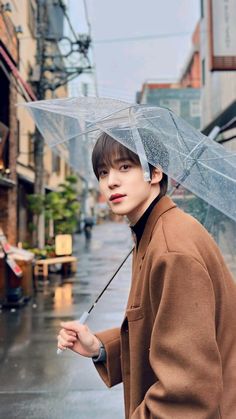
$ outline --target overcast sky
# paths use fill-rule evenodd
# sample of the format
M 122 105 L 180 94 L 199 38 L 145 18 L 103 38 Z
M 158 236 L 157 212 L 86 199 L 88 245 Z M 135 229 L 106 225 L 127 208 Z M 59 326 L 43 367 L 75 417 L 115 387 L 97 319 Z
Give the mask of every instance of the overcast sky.
M 86 3 L 91 27 L 94 46 L 94 57 L 97 73 L 98 90 L 100 95 L 134 101 L 136 92 L 141 89 L 142 84 L 149 79 L 160 81 L 174 81 L 178 78 L 191 50 L 191 36 L 199 18 L 200 10 L 199 0 L 87 0 Z M 79 32 L 88 32 L 84 10 L 84 0 L 68 0 L 70 14 L 74 28 Z M 140 38 L 135 40 L 131 38 Z

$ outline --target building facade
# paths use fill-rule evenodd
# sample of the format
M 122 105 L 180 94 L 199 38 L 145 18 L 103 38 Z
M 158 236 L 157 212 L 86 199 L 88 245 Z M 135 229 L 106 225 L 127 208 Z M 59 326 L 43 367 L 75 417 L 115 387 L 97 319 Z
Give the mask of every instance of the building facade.
M 196 128 L 200 128 L 200 89 L 194 88 L 187 88 L 167 86 L 168 87 L 163 87 L 164 85 L 149 83 L 151 84 L 146 83 L 142 90 L 141 103 L 145 103 L 151 105 L 162 107 L 170 109 L 177 115 L 184 119 Z
M 148 81 L 143 84 L 141 91 L 137 96 L 139 98 L 138 102 L 157 106 L 169 108 L 175 113 L 180 116 L 196 128 L 200 129 L 201 123 L 201 110 L 200 97 L 201 93 L 200 89 L 201 85 L 200 66 L 200 25 L 198 22 L 192 36 L 192 47 L 186 62 L 183 67 L 182 73 L 178 81 L 171 83 L 157 83 L 154 81 Z
M 213 127 L 217 125 L 221 127 L 229 123 L 236 116 L 236 27 L 235 23 L 236 19 L 236 8 L 234 0 L 213 0 L 201 0 L 200 42 L 201 78 L 202 96 L 201 94 L 202 116 L 202 122 L 201 126 L 204 133 L 209 134 Z M 234 132 L 229 131 L 222 135 L 223 138 L 232 137 Z M 232 141 L 227 147 L 234 147 Z
M 179 82 L 182 87 L 201 88 L 201 83 L 200 60 L 200 23 L 198 22 L 195 28 L 194 32 L 192 36 L 192 43 L 191 50 L 188 56 L 182 71 Z
M 0 99 L 0 224 L 6 234 L 11 242 L 15 243 L 17 239 L 17 177 L 16 164 L 18 149 L 19 129 L 17 121 L 17 110 L 15 105 L 17 101 L 16 78 L 14 71 L 17 67 L 19 63 L 19 44 L 15 28 L 5 4 L 0 1 L 0 92 L 1 90 Z
M 32 215 L 28 209 L 27 195 L 34 193 L 35 172 L 34 157 L 35 126 L 31 117 L 24 108 L 16 105 L 18 103 L 23 103 L 37 99 L 37 92 L 36 85 L 39 75 L 37 59 L 37 12 L 38 2 L 34 0 L 24 0 L 5 2 L 0 1 L 0 135 L 0 192 L 1 196 L 0 203 L 0 225 L 3 229 L 10 243 L 15 244 L 20 241 L 30 243 L 32 234 L 29 226 L 32 221 Z M 66 148 L 62 148 L 59 153 L 53 153 L 45 144 L 42 171 L 44 179 L 45 191 L 57 190 L 59 186 L 71 172 L 69 164 L 69 153 Z M 47 44 L 47 50 L 50 54 L 59 56 L 59 52 L 57 40 L 62 36 L 63 26 L 63 17 L 58 2 L 50 0 L 46 4 L 46 16 L 45 36 Z M 46 98 L 67 96 L 67 84 L 61 87 L 45 91 Z M 53 81 L 53 74 L 49 72 L 45 74 L 49 81 Z M 58 58 L 62 67 L 62 59 Z

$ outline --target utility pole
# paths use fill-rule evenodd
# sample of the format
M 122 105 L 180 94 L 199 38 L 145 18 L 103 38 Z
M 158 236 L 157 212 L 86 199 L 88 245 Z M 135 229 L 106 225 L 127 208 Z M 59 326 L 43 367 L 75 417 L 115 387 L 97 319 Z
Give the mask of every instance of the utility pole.
M 91 72 L 91 66 L 88 55 L 88 51 L 91 41 L 90 36 L 84 34 L 77 35 L 72 26 L 63 0 L 36 0 L 37 8 L 36 61 L 36 68 L 37 80 L 35 83 L 37 100 L 41 100 L 45 99 L 45 94 L 47 90 L 54 91 L 61 86 L 65 85 L 83 72 Z M 37 129 L 35 133 L 34 152 L 35 173 L 34 194 L 44 197 L 45 193 L 44 176 L 44 140 L 39 131 Z M 51 19 L 59 9 L 63 12 L 64 17 L 67 21 L 72 34 L 72 39 L 68 36 L 63 36 L 63 28 L 56 26 L 57 31 L 53 34 L 53 27 Z M 45 244 L 45 225 L 44 212 L 38 218 L 37 229 L 34 240 L 39 248 L 43 248 Z M 68 49 L 63 55 L 59 49 L 53 47 L 63 39 L 66 41 Z M 77 54 L 78 62 L 76 65 L 67 65 L 64 61 L 68 61 L 70 56 Z M 53 6 L 58 9 L 53 10 Z M 62 34 L 59 33 L 62 28 Z M 54 77 L 48 77 L 49 74 Z
M 43 100 L 45 95 L 44 82 L 44 72 L 45 50 L 45 42 L 46 20 L 47 19 L 46 12 L 46 7 L 45 0 L 37 0 L 37 42 L 36 63 L 38 71 L 39 76 L 36 85 L 36 95 L 38 100 Z M 37 129 L 36 131 L 34 146 L 35 179 L 34 186 L 34 193 L 39 195 L 44 196 L 45 192 L 44 181 L 44 140 L 42 136 Z M 36 233 L 36 240 L 38 248 L 43 248 L 45 244 L 45 220 L 44 213 L 41 213 L 38 219 L 38 223 Z

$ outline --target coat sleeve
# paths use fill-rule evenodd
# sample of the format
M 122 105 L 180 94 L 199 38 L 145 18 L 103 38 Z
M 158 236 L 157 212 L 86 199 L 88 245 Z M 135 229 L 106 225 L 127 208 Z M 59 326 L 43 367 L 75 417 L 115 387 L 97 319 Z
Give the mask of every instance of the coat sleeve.
M 180 419 L 213 419 L 220 418 L 219 411 L 219 401 L 223 390 L 221 360 L 216 338 L 215 313 L 215 297 L 212 282 L 206 269 L 194 258 L 174 252 L 165 255 L 158 264 L 151 270 L 150 283 L 150 295 L 152 311 L 154 320 L 151 340 L 149 360 L 156 377 L 156 383 L 149 388 L 142 402 L 132 415 L 132 419 L 167 419 L 171 418 Z
M 105 348 L 106 352 L 106 362 L 99 362 L 94 364 L 99 374 L 107 386 L 111 387 L 122 382 L 121 364 L 120 357 L 120 328 L 114 328 L 95 334 L 98 338 L 103 344 Z

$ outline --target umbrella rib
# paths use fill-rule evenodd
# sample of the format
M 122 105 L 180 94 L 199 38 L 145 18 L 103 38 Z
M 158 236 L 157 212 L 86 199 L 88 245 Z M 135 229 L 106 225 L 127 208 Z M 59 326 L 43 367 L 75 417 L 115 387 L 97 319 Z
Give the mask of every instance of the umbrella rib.
M 208 161 L 221 160 L 223 160 L 234 157 L 236 156 L 236 153 L 231 153 L 233 154 L 229 153 L 231 154 L 224 157 L 218 156 L 220 157 L 215 157 L 203 159 L 199 160 L 202 161 L 206 161 L 204 162 Z
M 200 161 L 199 163 L 202 164 L 200 165 L 208 169 L 210 171 L 214 171 L 212 172 L 216 173 L 221 176 L 233 182 L 234 183 L 236 183 L 236 179 L 233 178 L 229 176 L 224 173 L 217 170 L 207 165 Z
M 129 109 L 133 106 L 131 105 L 132 106 L 128 106 L 124 108 L 114 111 L 113 112 L 109 114 L 104 116 L 105 117 L 101 117 L 90 123 L 92 124 L 88 125 L 91 126 L 100 122 L 105 121 L 108 119 L 109 121 L 113 121 L 113 119 L 117 120 L 125 118 L 122 116 L 115 118 L 109 118 L 115 114 Z
M 184 144 L 189 152 L 189 153 L 186 157 L 186 154 L 180 151 L 177 152 L 185 157 L 185 162 L 189 155 L 190 157 L 191 152 L 188 147 L 179 131 L 178 127 L 177 126 L 171 113 L 169 111 L 169 114 L 173 122 L 177 132 L 177 134 L 180 134 L 180 138 L 181 137 Z M 182 182 L 189 176 L 190 172 L 190 170 L 194 165 L 195 163 L 198 166 L 198 162 L 195 157 L 194 161 L 191 166 L 190 169 L 186 169 L 186 168 L 183 170 L 182 175 L 179 176 L 177 182 Z M 207 183 L 204 178 L 199 167 L 198 168 L 199 170 L 200 175 L 204 183 L 207 185 Z M 146 118 L 150 123 L 155 129 L 155 127 L 150 119 L 151 118 Z M 169 145 L 168 144 L 167 148 L 172 149 L 175 153 L 176 151 L 174 148 Z M 201 150 L 201 153 L 203 153 L 205 149 L 205 147 Z M 196 144 L 199 145 L 199 144 L 200 143 Z
M 137 127 L 136 124 L 135 116 L 131 108 L 130 107 L 129 112 L 130 126 L 133 139 L 136 146 L 137 152 L 139 156 L 140 162 L 143 169 L 144 174 L 144 178 L 146 181 L 150 181 L 150 172 L 146 155 L 142 141 Z
M 184 169 L 184 171 L 182 177 L 180 177 L 180 182 L 182 178 L 183 179 L 185 180 L 188 177 L 193 166 L 196 164 L 199 170 L 200 175 L 204 183 L 208 186 L 207 182 L 206 181 L 203 176 L 199 167 L 199 161 L 197 160 L 204 151 L 205 151 L 206 147 L 206 146 L 199 151 L 198 156 L 193 159 L 194 161 L 189 169 Z M 205 138 L 202 140 L 190 151 L 180 132 L 180 137 L 181 135 L 182 140 L 189 152 L 188 156 L 185 159 L 186 161 L 189 156 L 191 157 L 191 153 L 203 142 Z M 169 112 L 169 113 L 174 124 L 176 128 L 177 132 L 179 132 L 177 125 L 171 112 Z M 182 181 L 183 183 L 183 180 Z

